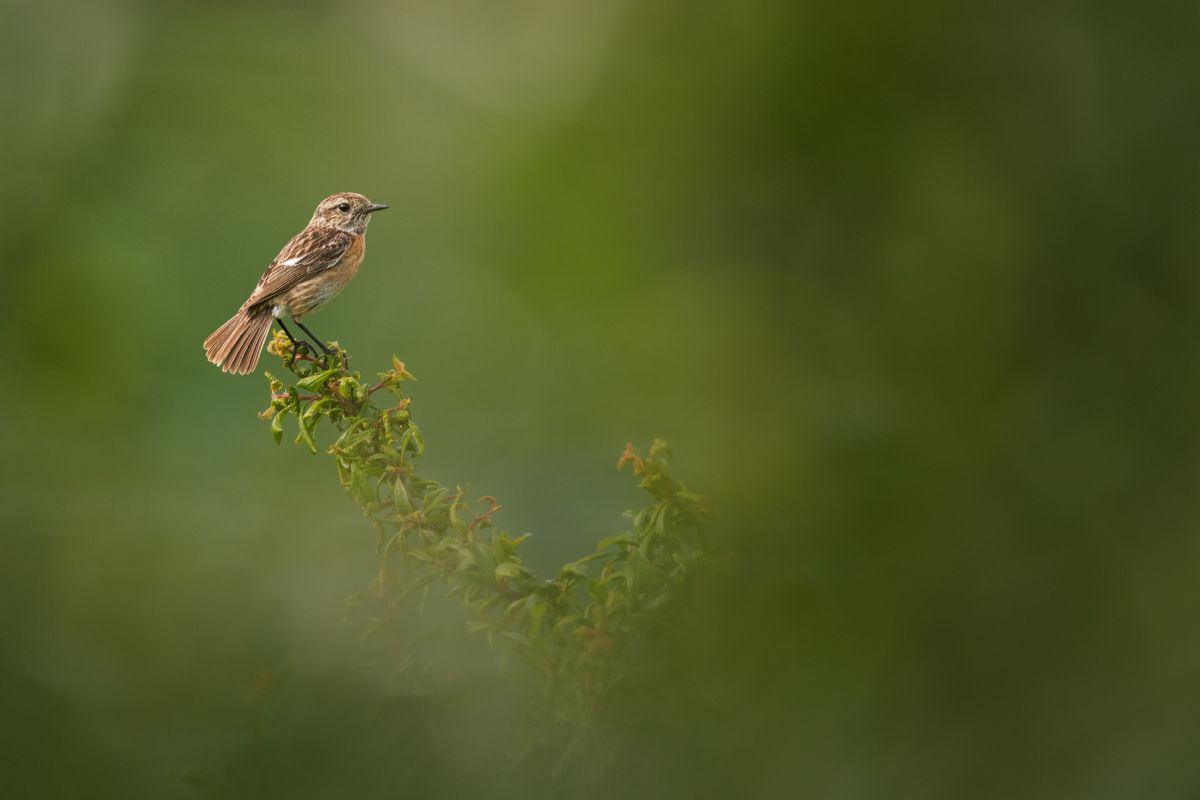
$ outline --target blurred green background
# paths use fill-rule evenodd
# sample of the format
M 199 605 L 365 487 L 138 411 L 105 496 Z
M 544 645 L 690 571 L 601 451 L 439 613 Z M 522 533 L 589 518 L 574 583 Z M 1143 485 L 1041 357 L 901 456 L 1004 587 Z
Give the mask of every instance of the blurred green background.
M 0 11 L 0 329 L 5 347 L 0 444 L 0 761 L 10 797 L 495 797 L 531 788 L 495 770 L 513 708 L 484 653 L 462 651 L 485 667 L 443 677 L 439 692 L 381 701 L 342 601 L 372 577 L 374 535 L 339 487 L 330 461 L 274 444 L 256 412 L 267 404 L 263 379 L 227 377 L 205 362 L 199 343 L 235 310 L 272 257 L 327 193 L 356 190 L 393 206 L 372 224 L 365 266 L 345 294 L 307 321 L 370 374 L 397 353 L 418 376 L 413 409 L 428 439 L 428 475 L 502 500 L 504 529 L 535 534 L 525 556 L 544 571 L 587 551 L 642 500 L 612 465 L 625 443 L 662 435 L 675 445 L 677 473 L 719 509 L 710 533 L 732 555 L 661 650 L 685 666 L 642 701 L 649 711 L 598 793 L 642 797 L 1190 797 L 1200 793 L 1200 646 L 1199 431 L 1200 165 L 1200 10 L 1195 4 L 688 2 L 233 3 L 9 0 Z M 239 726 L 266 686 L 279 684 L 269 726 Z

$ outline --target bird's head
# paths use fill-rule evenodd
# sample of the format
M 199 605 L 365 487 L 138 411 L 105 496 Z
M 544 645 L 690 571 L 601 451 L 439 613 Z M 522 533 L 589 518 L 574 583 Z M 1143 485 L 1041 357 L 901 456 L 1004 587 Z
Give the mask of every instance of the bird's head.
M 360 234 L 364 233 L 370 220 L 370 216 L 373 212 L 388 208 L 386 204 L 373 203 L 365 196 L 355 193 L 339 193 L 330 196 L 320 202 L 309 224 L 334 228 L 351 233 Z

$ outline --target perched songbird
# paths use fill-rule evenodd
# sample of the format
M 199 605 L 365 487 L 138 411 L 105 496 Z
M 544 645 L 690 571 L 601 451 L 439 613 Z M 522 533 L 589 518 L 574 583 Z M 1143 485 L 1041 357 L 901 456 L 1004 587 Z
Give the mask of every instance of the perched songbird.
M 227 372 L 246 374 L 254 370 L 273 321 L 277 321 L 294 346 L 297 341 L 282 321 L 286 314 L 328 355 L 332 352 L 300 321 L 304 315 L 316 309 L 333 297 L 354 277 L 363 259 L 365 233 L 371 214 L 389 206 L 373 202 L 357 193 L 339 193 L 326 198 L 317 207 L 307 227 L 288 242 L 267 268 L 254 290 L 235 315 L 205 340 L 204 349 L 209 360 Z

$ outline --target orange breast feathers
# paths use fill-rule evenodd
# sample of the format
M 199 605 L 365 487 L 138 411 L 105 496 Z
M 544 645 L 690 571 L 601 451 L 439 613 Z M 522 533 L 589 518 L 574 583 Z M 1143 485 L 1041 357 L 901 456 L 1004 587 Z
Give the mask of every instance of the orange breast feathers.
M 351 280 L 356 274 L 363 260 L 365 252 L 365 236 L 354 234 L 350 245 L 338 266 L 331 271 L 331 278 L 338 282 L 339 289 Z

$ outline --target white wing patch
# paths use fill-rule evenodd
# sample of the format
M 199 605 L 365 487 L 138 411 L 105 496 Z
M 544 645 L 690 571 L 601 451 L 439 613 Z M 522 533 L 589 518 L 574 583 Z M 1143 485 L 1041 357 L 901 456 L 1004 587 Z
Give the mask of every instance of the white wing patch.
M 302 255 L 285 260 L 280 265 L 287 267 L 298 265 L 303 259 Z

